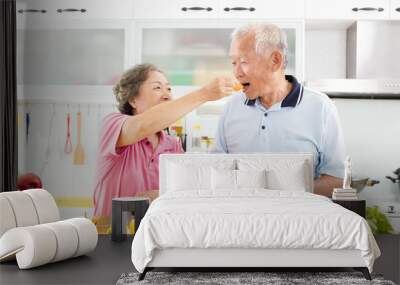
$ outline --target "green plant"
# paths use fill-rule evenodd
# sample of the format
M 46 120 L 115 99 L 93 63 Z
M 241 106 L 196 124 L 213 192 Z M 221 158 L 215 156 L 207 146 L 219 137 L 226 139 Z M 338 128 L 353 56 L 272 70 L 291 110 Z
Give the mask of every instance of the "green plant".
M 387 218 L 385 214 L 384 214 L 379 210 L 377 206 L 373 206 L 375 207 L 367 207 L 366 210 L 366 218 L 371 228 L 371 229 L 374 234 L 389 234 L 393 233 L 394 230 L 392 226 Z

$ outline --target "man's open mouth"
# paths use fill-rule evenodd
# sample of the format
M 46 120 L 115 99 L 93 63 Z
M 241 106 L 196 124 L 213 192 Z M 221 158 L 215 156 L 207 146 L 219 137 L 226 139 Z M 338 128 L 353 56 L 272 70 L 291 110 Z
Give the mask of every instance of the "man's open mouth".
M 246 82 L 248 83 L 241 83 L 243 87 L 243 92 L 246 92 L 250 86 L 250 83 Z

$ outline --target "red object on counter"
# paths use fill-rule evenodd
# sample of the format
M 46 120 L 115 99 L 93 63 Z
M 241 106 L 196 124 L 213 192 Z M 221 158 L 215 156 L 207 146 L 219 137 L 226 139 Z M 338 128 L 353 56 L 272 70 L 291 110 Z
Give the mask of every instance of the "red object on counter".
M 42 188 L 42 182 L 40 178 L 40 177 L 33 173 L 27 173 L 18 177 L 17 184 L 18 191 L 19 190 L 25 190 L 35 188 Z

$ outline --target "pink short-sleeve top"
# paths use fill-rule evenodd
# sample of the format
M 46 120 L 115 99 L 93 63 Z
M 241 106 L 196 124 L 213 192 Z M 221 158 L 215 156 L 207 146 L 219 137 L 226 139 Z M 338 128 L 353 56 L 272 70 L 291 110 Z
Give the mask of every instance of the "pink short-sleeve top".
M 159 144 L 154 151 L 149 139 L 145 138 L 134 144 L 122 147 L 116 147 L 123 123 L 131 116 L 119 113 L 111 113 L 104 118 L 103 125 L 99 141 L 99 146 L 97 158 L 97 169 L 94 194 L 94 216 L 111 216 L 111 210 L 112 198 L 116 197 L 135 196 L 136 193 L 151 190 L 155 190 L 159 189 L 159 155 L 163 153 L 184 153 L 180 141 L 176 138 L 165 134 L 164 131 L 159 132 Z

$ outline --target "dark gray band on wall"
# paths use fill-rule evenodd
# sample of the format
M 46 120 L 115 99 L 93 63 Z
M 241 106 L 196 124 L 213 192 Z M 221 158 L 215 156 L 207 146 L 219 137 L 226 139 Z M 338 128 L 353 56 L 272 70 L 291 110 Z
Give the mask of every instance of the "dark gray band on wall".
M 16 185 L 18 168 L 17 166 L 18 161 L 17 122 L 17 105 L 16 72 L 16 5 L 15 0 L 0 0 L 0 192 L 7 191 L 13 191 L 17 190 Z

